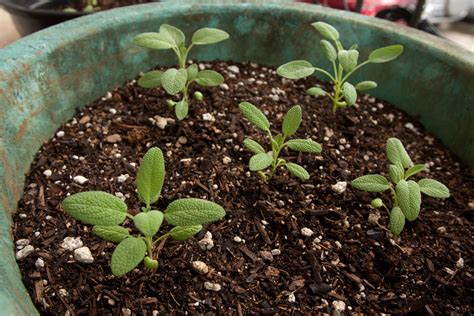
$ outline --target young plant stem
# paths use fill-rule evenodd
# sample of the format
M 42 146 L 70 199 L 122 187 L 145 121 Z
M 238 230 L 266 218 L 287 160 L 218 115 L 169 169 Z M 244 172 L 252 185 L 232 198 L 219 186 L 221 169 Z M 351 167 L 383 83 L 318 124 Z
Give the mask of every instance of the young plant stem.
M 170 232 L 167 233 L 159 237 L 152 242 L 153 245 L 160 241 L 161 240 L 165 239 L 166 238 L 170 235 Z
M 144 240 L 146 244 L 148 256 L 153 259 L 152 246 L 153 246 L 152 237 L 145 237 Z
M 390 189 L 392 193 L 393 199 L 393 207 L 398 207 L 398 197 L 396 192 L 390 184 Z

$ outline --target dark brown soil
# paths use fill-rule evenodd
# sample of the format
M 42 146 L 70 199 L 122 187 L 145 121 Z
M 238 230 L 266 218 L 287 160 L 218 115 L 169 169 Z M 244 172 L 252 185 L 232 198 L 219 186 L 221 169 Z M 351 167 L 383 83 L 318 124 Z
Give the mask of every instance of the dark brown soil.
M 473 229 L 474 179 L 472 170 L 464 166 L 415 121 L 386 103 L 365 96 L 359 99 L 358 105 L 332 113 L 327 99 L 314 99 L 304 94 L 305 89 L 317 81 L 313 78 L 296 82 L 279 79 L 274 69 L 239 63 L 240 73 L 236 75 L 227 69 L 227 63 L 207 64 L 225 75 L 227 86 L 201 90 L 206 99 L 191 106 L 189 118 L 181 122 L 169 121 L 164 131 L 154 124 L 155 116 L 174 119 L 174 113 L 166 108 L 164 91 L 156 89 L 143 89 L 130 82 L 77 113 L 75 118 L 62 126 L 59 135 L 44 144 L 32 166 L 13 228 L 15 241 L 26 237 L 35 248 L 34 252 L 19 262 L 28 289 L 39 310 L 45 314 L 108 315 L 130 314 L 149 315 L 187 312 L 194 315 L 206 313 L 232 314 L 308 314 L 329 313 L 341 302 L 345 303 L 345 313 L 438 314 L 469 314 L 474 312 Z M 109 263 L 114 246 L 91 234 L 91 227 L 75 221 L 61 210 L 60 203 L 67 194 L 90 190 L 101 190 L 125 197 L 132 213 L 140 208 L 135 192 L 136 165 L 150 146 L 159 146 L 165 154 L 167 175 L 162 196 L 156 206 L 163 211 L 169 202 L 181 197 L 197 197 L 212 200 L 224 206 L 227 212 L 225 220 L 209 225 L 193 239 L 183 242 L 167 240 L 159 254 L 160 268 L 152 274 L 142 266 L 121 278 L 111 275 Z M 380 213 L 379 225 L 367 222 L 369 215 L 379 213 L 368 205 L 376 195 L 353 190 L 349 185 L 344 193 L 336 194 L 330 186 L 369 173 L 387 173 L 388 165 L 384 150 L 385 140 L 395 136 L 402 140 L 415 163 L 426 163 L 430 171 L 423 175 L 443 182 L 450 188 L 452 196 L 444 201 L 424 196 L 419 219 L 407 225 L 401 236 L 396 238 L 386 231 L 387 213 Z M 305 165 L 312 177 L 303 184 L 280 169 L 269 184 L 260 183 L 255 174 L 249 174 L 247 164 L 251 154 L 241 147 L 246 135 L 263 142 L 264 135 L 244 120 L 238 109 L 238 102 L 246 100 L 266 110 L 276 132 L 279 128 L 284 114 L 295 103 L 302 105 L 304 121 L 296 137 L 310 137 L 324 145 L 321 155 L 282 152 L 284 158 Z M 94 264 L 83 264 L 75 261 L 71 252 L 62 250 L 60 244 L 67 236 L 80 238 L 92 252 Z M 215 246 L 206 252 L 197 245 L 207 230 L 212 233 Z M 207 275 L 200 275 L 191 268 L 191 261 L 202 260 L 212 269 Z M 217 293 L 203 288 L 206 281 L 222 285 Z M 80 174 L 89 180 L 81 186 L 72 179 Z M 301 232 L 302 227 L 311 229 L 315 234 L 306 238 Z M 38 257 L 45 261 L 44 270 L 34 267 Z M 112 144 L 108 136 L 119 134 L 121 140 Z M 116 178 L 123 174 L 130 175 L 125 182 L 119 183 Z M 271 258 L 267 252 L 275 249 L 282 251 Z M 216 121 L 203 120 L 205 113 L 211 114 Z M 52 176 L 44 176 L 44 170 L 52 170 Z M 231 159 L 224 165 L 224 157 Z
M 120 7 L 132 5 L 153 2 L 157 2 L 152 0 L 98 0 L 98 7 L 102 10 L 106 10 L 115 8 Z M 88 4 L 87 0 L 70 0 L 67 5 L 61 5 L 57 10 L 63 10 L 66 8 L 73 8 L 78 11 L 82 11 Z

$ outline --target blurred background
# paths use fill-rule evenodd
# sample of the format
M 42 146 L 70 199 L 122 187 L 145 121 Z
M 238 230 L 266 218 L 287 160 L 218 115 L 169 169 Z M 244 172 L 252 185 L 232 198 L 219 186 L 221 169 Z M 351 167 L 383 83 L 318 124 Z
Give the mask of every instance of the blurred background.
M 474 53 L 474 0 L 324 0 L 314 1 L 304 0 L 304 2 L 316 3 L 343 10 L 355 11 L 365 15 L 374 16 L 394 21 L 404 27 L 408 25 L 445 38 Z M 24 30 L 24 15 L 35 15 L 33 6 L 20 8 L 22 1 L 8 0 L 0 0 L 0 49 L 34 30 Z M 74 13 L 67 15 L 65 19 L 74 18 Z M 83 14 L 83 12 L 77 12 L 76 16 Z M 274 0 L 280 2 L 286 0 Z M 52 14 L 58 15 L 58 11 Z M 221 2 L 214 0 L 210 2 Z M 35 2 L 31 0 L 27 3 Z M 248 2 L 242 0 L 239 2 Z M 72 2 L 81 0 L 73 0 Z

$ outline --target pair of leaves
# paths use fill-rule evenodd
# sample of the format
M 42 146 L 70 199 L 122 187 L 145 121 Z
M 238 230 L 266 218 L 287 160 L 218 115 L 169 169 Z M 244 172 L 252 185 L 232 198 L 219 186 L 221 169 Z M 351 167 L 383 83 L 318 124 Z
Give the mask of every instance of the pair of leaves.
M 185 35 L 181 30 L 173 26 L 166 24 L 162 24 L 159 29 L 159 33 L 153 32 L 144 33 L 137 35 L 134 39 L 134 44 L 144 47 L 154 49 L 167 49 L 184 47 L 185 43 Z M 194 32 L 191 41 L 193 45 L 204 45 L 217 43 L 226 39 L 229 38 L 229 34 L 222 30 L 214 28 L 203 28 Z

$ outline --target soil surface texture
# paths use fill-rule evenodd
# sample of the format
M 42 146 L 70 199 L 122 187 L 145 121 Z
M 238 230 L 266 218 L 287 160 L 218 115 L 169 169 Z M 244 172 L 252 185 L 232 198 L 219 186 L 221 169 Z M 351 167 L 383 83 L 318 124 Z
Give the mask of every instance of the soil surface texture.
M 98 6 L 101 10 L 105 10 L 132 5 L 153 2 L 157 2 L 152 0 L 97 0 Z M 58 7 L 58 10 L 63 10 L 66 8 L 72 8 L 78 11 L 81 11 L 87 6 L 88 2 L 87 0 L 72 0 L 66 5 L 62 4 L 62 5 Z
M 192 103 L 188 118 L 180 122 L 166 105 L 167 97 L 162 89 L 143 89 L 132 80 L 77 112 L 75 118 L 62 125 L 54 137 L 44 144 L 33 163 L 14 221 L 13 233 L 20 249 L 28 243 L 35 248 L 29 255 L 19 260 L 24 282 L 36 306 L 45 315 L 89 315 L 228 314 L 306 315 L 322 313 L 347 314 L 469 314 L 474 312 L 473 240 L 474 172 L 464 165 L 412 118 L 384 102 L 368 96 L 360 96 L 355 106 L 331 112 L 329 99 L 306 96 L 305 90 L 313 85 L 328 86 L 314 78 L 292 81 L 277 77 L 275 69 L 248 64 L 216 63 L 199 65 L 200 69 L 215 69 L 224 75 L 226 84 L 212 88 L 199 88 L 205 100 Z M 166 156 L 166 177 L 161 197 L 154 207 L 163 211 L 172 200 L 187 197 L 206 198 L 223 206 L 227 213 L 225 220 L 207 225 L 198 235 L 184 243 L 168 239 L 155 250 L 159 255 L 159 269 L 153 273 L 142 265 L 123 277 L 112 276 L 109 263 L 115 246 L 92 235 L 90 226 L 76 221 L 62 211 L 60 203 L 69 194 L 92 190 L 102 190 L 124 198 L 132 215 L 140 209 L 134 183 L 138 164 L 148 148 L 159 146 Z M 372 172 L 389 176 L 384 142 L 390 137 L 398 137 L 404 144 L 414 163 L 425 163 L 429 171 L 414 176 L 415 180 L 425 177 L 436 179 L 449 187 L 452 197 L 442 200 L 423 196 L 421 213 L 416 221 L 407 223 L 401 235 L 396 238 L 387 231 L 388 217 L 386 212 L 373 209 L 369 201 L 380 196 L 390 206 L 390 194 L 364 193 L 351 188 L 350 180 Z M 243 139 L 250 137 L 269 147 L 265 135 L 245 120 L 237 107 L 240 101 L 252 102 L 267 114 L 275 132 L 280 130 L 283 116 L 292 105 L 301 104 L 304 120 L 295 138 L 311 138 L 324 146 L 321 155 L 282 151 L 283 159 L 303 165 L 312 177 L 303 183 L 280 168 L 269 183 L 263 183 L 247 168 L 251 153 L 242 147 Z M 80 238 L 84 246 L 90 249 L 94 263 L 82 263 L 75 259 L 73 251 L 60 247 L 66 237 Z M 212 234 L 213 248 L 203 251 L 198 242 Z M 203 261 L 208 267 L 207 273 L 201 274 L 193 269 L 193 261 Z M 160 231 L 166 232 L 170 225 L 164 224 Z M 132 223 L 126 221 L 124 226 L 132 228 Z

